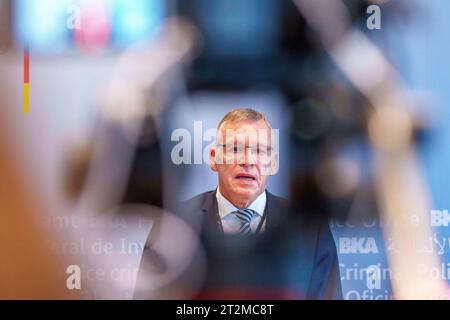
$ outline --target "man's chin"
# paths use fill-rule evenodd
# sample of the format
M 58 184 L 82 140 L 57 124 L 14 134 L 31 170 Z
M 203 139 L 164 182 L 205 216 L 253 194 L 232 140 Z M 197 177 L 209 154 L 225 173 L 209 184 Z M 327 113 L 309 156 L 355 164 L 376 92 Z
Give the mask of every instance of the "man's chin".
M 259 193 L 259 190 L 253 187 L 239 187 L 234 190 L 234 195 L 239 198 L 246 198 L 250 199 Z

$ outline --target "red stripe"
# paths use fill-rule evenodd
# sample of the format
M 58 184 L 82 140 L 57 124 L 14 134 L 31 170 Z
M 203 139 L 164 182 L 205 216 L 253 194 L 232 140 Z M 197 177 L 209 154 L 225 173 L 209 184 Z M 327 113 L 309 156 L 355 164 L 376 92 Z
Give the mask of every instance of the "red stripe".
M 29 52 L 28 48 L 25 48 L 24 53 L 24 83 L 29 83 L 29 73 L 30 61 Z

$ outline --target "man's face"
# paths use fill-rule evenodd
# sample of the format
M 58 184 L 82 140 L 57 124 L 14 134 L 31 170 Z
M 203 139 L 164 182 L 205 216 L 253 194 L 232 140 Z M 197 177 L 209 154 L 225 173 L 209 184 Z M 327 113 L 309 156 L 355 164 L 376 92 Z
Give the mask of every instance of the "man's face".
M 273 163 L 274 154 L 272 150 L 271 139 L 271 130 L 263 120 L 256 121 L 248 120 L 236 122 L 227 122 L 223 123 L 218 133 L 218 137 L 216 147 L 211 149 L 211 166 L 212 170 L 218 172 L 219 188 L 221 194 L 237 207 L 242 208 L 247 207 L 265 190 Z

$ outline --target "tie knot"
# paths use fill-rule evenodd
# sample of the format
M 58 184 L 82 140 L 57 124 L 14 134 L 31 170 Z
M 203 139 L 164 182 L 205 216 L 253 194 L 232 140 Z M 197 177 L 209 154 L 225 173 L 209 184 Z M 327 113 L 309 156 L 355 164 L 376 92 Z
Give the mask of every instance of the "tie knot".
M 256 213 L 254 210 L 250 209 L 241 209 L 233 212 L 236 216 L 242 223 L 243 224 L 250 224 L 251 221 Z

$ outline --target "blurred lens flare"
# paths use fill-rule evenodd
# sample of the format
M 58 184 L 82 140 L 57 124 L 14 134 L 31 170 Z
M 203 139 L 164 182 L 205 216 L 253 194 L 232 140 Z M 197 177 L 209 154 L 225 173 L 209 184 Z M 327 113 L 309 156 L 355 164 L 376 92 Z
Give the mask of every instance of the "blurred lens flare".
M 14 8 L 14 26 L 16 41 L 20 44 L 28 44 L 35 53 L 45 54 L 58 53 L 73 53 L 77 49 L 85 53 L 103 53 L 109 49 L 124 48 L 145 41 L 150 41 L 152 37 L 165 18 L 166 14 L 166 3 L 162 0 L 137 0 L 133 1 L 117 0 L 44 0 L 40 1 L 26 0 L 18 0 L 13 2 Z

